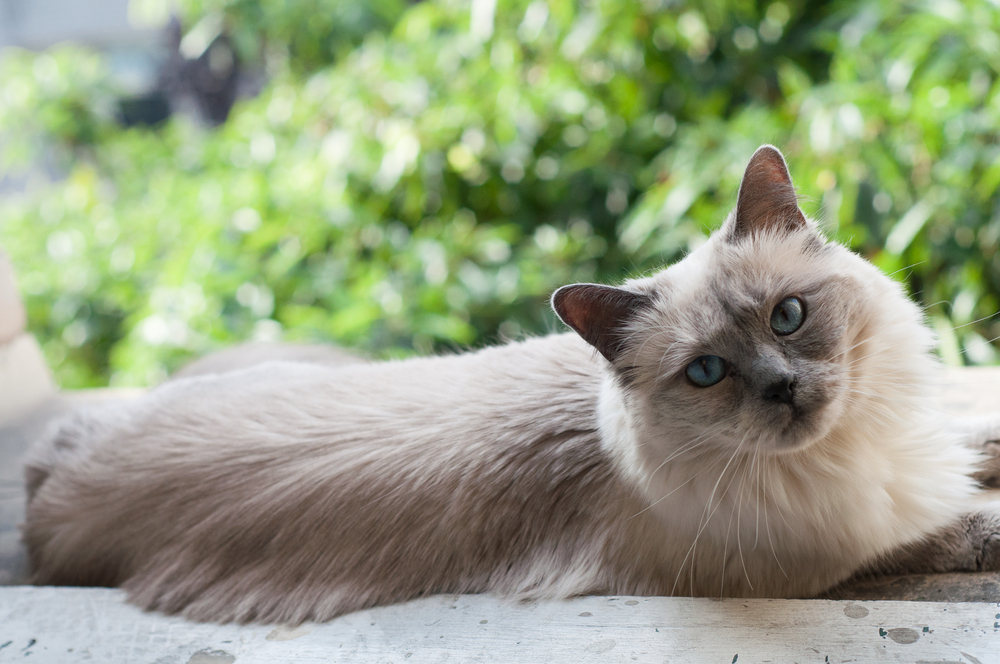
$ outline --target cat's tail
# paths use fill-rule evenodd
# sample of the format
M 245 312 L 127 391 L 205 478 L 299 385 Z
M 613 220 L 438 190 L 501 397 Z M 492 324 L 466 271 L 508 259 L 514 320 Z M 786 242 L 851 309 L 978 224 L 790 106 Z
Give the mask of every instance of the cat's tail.
M 79 473 L 81 467 L 90 464 L 93 451 L 110 433 L 107 424 L 110 418 L 92 416 L 93 410 L 115 409 L 115 403 L 108 402 L 94 408 L 82 409 L 55 421 L 30 448 L 25 457 L 24 476 L 26 495 L 25 520 L 21 527 L 21 539 L 27 551 L 31 583 L 50 585 L 116 585 L 118 574 L 114 569 L 93 566 L 82 574 L 76 558 L 87 558 L 85 551 L 88 547 L 80 535 L 87 530 L 91 517 L 84 508 L 73 500 L 71 491 L 65 491 L 74 484 L 65 479 Z
M 26 455 L 24 467 L 24 477 L 29 509 L 39 491 L 57 468 L 73 465 L 84 453 L 90 427 L 88 419 L 79 411 L 53 422 L 32 445 Z

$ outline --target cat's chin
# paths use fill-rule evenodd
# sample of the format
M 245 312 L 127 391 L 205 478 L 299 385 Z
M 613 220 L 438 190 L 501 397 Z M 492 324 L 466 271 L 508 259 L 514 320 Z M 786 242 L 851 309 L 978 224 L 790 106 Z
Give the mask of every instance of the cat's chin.
M 840 411 L 835 402 L 825 402 L 807 408 L 799 406 L 790 407 L 786 423 L 761 436 L 762 449 L 767 449 L 773 453 L 780 454 L 796 452 L 806 449 L 827 436 L 840 415 Z
M 823 432 L 818 430 L 814 425 L 799 420 L 795 420 L 779 433 L 772 436 L 772 440 L 766 447 L 774 453 L 779 454 L 801 451 L 811 446 L 823 437 Z

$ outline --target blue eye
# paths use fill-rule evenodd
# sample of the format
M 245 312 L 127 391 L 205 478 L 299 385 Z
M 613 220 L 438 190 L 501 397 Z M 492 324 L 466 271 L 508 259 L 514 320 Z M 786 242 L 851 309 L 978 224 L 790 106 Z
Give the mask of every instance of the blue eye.
M 777 304 L 772 313 L 770 319 L 770 325 L 775 334 L 782 336 L 790 334 L 800 328 L 804 321 L 805 317 L 805 310 L 803 302 L 795 297 L 787 297 Z
M 700 387 L 709 387 L 721 381 L 726 376 L 726 364 L 724 360 L 717 356 L 706 355 L 698 357 L 687 366 L 686 375 L 693 384 Z

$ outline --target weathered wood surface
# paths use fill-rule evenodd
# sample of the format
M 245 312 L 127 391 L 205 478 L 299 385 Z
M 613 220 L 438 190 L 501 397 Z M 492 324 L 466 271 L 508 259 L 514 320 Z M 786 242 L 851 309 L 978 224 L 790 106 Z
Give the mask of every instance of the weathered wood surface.
M 437 596 L 400 605 L 358 612 L 325 624 L 296 627 L 192 624 L 178 619 L 144 613 L 124 603 L 119 590 L 97 589 L 0 587 L 0 662 L 155 662 L 159 664 L 241 664 L 281 662 L 385 662 L 413 664 L 433 662 L 531 663 L 568 662 L 632 663 L 771 662 L 960 662 L 984 664 L 1000 662 L 1000 604 L 758 600 L 716 600 L 677 598 L 593 597 L 525 605 L 503 603 L 487 596 Z

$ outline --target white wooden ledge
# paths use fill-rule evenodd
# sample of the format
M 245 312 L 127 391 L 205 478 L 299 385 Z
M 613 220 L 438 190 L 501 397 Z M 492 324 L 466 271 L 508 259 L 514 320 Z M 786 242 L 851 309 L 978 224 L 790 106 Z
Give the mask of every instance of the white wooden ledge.
M 769 600 L 721 600 L 678 598 L 591 597 L 523 605 L 502 602 L 489 596 L 436 596 L 399 605 L 357 612 L 324 624 L 297 627 L 200 624 L 143 612 L 123 602 L 122 591 L 107 589 L 0 587 L 0 662 L 208 664 L 295 662 L 366 662 L 420 664 L 433 662 L 532 663 L 703 663 L 879 662 L 995 664 L 1000 661 L 1000 603 L 938 603 Z

